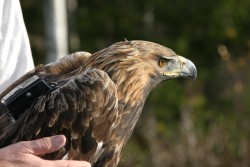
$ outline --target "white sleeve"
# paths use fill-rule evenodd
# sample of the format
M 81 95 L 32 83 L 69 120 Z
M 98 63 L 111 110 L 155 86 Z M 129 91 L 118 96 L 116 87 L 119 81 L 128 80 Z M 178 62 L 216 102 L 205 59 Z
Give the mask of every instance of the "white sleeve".
M 31 53 L 30 45 L 27 33 L 24 22 L 20 4 L 19 0 L 0 0 L 0 93 L 8 86 L 28 71 L 34 68 L 34 65 Z

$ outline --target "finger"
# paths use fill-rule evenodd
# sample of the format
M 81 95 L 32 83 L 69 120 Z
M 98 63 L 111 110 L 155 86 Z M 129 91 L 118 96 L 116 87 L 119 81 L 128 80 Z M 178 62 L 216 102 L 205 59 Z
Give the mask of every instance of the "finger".
M 53 167 L 59 167 L 57 166 L 64 167 L 91 167 L 91 164 L 89 162 L 83 161 L 66 160 L 59 160 L 53 161 L 47 160 L 43 160 L 42 166 Z
M 23 152 L 36 155 L 40 155 L 53 152 L 58 150 L 65 145 L 66 141 L 66 140 L 65 136 L 61 135 L 55 135 L 57 136 L 47 137 L 31 141 L 26 141 L 18 143 L 17 144 L 23 148 Z

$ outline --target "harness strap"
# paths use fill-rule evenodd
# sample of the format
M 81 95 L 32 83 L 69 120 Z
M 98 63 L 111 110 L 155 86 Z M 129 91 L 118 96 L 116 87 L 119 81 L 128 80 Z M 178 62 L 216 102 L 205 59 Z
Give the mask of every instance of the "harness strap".
M 1 103 L 2 103 L 8 108 L 9 112 L 16 121 L 37 99 L 39 96 L 44 95 L 53 90 L 55 86 L 54 85 L 50 85 L 47 83 L 42 79 L 35 75 L 34 75 L 16 87 L 1 99 Z

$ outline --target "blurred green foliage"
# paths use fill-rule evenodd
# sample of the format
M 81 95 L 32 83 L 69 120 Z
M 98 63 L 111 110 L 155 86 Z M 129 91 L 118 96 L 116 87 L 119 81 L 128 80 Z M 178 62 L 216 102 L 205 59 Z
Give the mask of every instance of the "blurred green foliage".
M 81 50 L 95 52 L 125 38 L 129 40 L 138 39 L 156 42 L 171 48 L 179 54 L 191 59 L 196 65 L 198 70 L 198 77 L 196 82 L 179 80 L 175 81 L 169 81 L 158 86 L 150 95 L 145 106 L 144 112 L 133 135 L 124 152 L 120 166 L 149 167 L 155 166 L 160 167 L 187 167 L 191 166 L 198 167 L 223 167 L 238 166 L 245 167 L 250 166 L 250 127 L 249 123 L 250 111 L 250 69 L 249 65 L 250 59 L 250 0 L 222 0 L 218 1 L 212 0 L 205 1 L 195 0 L 177 0 L 173 1 L 167 0 L 138 0 L 134 1 L 124 0 L 105 1 L 95 0 L 86 0 L 78 2 L 78 7 L 69 18 L 72 24 L 70 28 L 74 30 L 80 39 L 76 45 L 71 45 L 70 52 Z M 36 64 L 44 62 L 45 49 L 42 1 L 21 0 L 25 20 L 31 43 L 34 59 Z

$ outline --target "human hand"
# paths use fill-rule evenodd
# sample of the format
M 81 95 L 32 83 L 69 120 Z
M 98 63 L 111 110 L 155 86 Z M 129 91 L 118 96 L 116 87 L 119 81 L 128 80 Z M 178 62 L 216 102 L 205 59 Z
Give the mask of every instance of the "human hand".
M 57 135 L 55 136 L 42 138 L 37 140 L 29 141 L 24 141 L 17 143 L 11 145 L 0 149 L 0 167 L 88 167 L 92 166 L 88 162 L 84 161 L 64 160 L 45 160 L 37 156 L 56 151 L 66 144 L 66 138 L 62 135 Z

